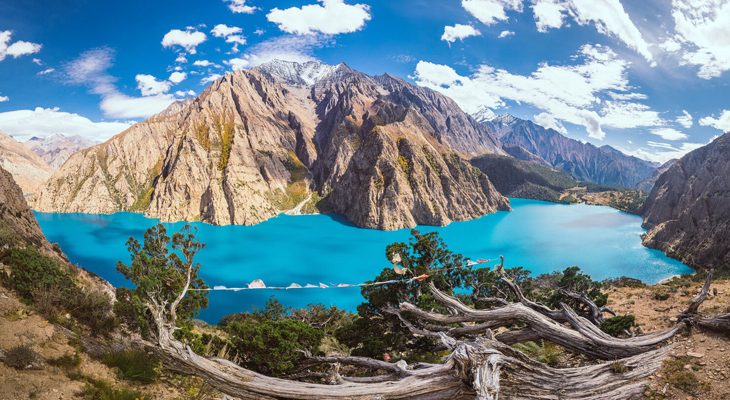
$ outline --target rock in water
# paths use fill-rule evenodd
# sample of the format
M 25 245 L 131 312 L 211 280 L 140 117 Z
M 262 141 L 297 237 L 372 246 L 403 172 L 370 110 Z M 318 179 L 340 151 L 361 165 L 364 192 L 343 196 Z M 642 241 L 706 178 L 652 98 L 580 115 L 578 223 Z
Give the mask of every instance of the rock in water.
M 646 246 L 660 249 L 691 266 L 704 269 L 715 268 L 727 270 L 730 266 L 730 193 L 730 133 L 718 138 L 711 143 L 684 156 L 659 177 L 644 206 L 644 226 L 650 230 L 643 239 Z
M 314 209 L 315 202 L 343 215 L 359 226 L 383 229 L 396 229 L 420 224 L 443 225 L 451 221 L 474 218 L 509 206 L 508 201 L 494 189 L 488 177 L 465 161 L 466 156 L 488 153 L 504 154 L 496 138 L 447 97 L 386 75 L 373 77 L 355 71 L 343 64 L 332 66 L 315 63 L 296 63 L 275 61 L 248 71 L 237 71 L 220 78 L 188 104 L 178 104 L 103 143 L 73 155 L 48 181 L 34 205 L 41 211 L 107 213 L 125 210 L 141 212 L 165 221 L 200 220 L 215 224 L 254 224 L 296 207 L 316 192 L 306 209 Z

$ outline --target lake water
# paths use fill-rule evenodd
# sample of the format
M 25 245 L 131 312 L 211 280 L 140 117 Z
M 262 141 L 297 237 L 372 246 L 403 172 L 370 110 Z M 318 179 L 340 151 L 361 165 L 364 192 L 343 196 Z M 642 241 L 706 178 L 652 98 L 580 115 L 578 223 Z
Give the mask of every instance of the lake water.
M 536 274 L 554 271 L 576 264 L 597 280 L 626 275 L 652 284 L 676 274 L 692 273 L 692 269 L 656 250 L 641 246 L 641 218 L 603 206 L 567 205 L 520 199 L 511 199 L 513 211 L 495 213 L 472 221 L 453 223 L 445 227 L 418 227 L 423 232 L 438 231 L 451 249 L 473 259 L 505 256 L 507 267 L 522 266 Z M 254 226 L 216 226 L 195 222 L 199 239 L 207 245 L 198 255 L 202 277 L 209 286 L 244 287 L 254 279 L 261 279 L 269 286 L 320 284 L 357 283 L 372 279 L 389 263 L 385 256 L 385 246 L 393 242 L 409 240 L 409 229 L 388 232 L 358 228 L 332 216 L 324 215 L 292 216 L 283 215 Z M 58 242 L 71 261 L 103 277 L 116 286 L 130 286 L 115 267 L 117 261 L 130 262 L 125 243 L 131 235 L 141 240 L 144 230 L 159 222 L 131 212 L 105 215 L 36 213 L 41 228 L 51 242 Z M 354 310 L 362 300 L 359 287 L 327 289 L 229 291 L 211 291 L 209 307 L 199 317 L 209 322 L 216 322 L 224 315 L 261 307 L 270 296 L 275 296 L 286 305 L 296 307 L 319 303 Z M 166 224 L 169 231 L 178 230 L 184 223 Z

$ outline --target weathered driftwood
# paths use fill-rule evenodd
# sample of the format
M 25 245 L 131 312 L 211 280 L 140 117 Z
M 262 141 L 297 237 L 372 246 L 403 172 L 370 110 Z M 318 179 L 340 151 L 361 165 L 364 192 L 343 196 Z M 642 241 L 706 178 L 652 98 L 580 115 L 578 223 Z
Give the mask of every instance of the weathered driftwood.
M 691 301 L 687 309 L 679 315 L 678 319 L 692 326 L 720 333 L 730 334 L 730 313 L 710 316 L 699 313 L 699 308 L 709 294 L 710 287 L 714 274 L 714 270 L 710 270 L 708 274 L 701 290 Z
M 649 376 L 655 372 L 672 346 L 666 343 L 690 320 L 697 323 L 697 309 L 706 296 L 700 292 L 676 327 L 656 333 L 624 339 L 609 336 L 587 319 L 576 314 L 570 307 L 563 305 L 561 310 L 552 310 L 518 295 L 520 302 L 504 304 L 497 308 L 480 310 L 469 307 L 429 284 L 433 297 L 452 313 L 443 314 L 421 309 L 409 303 L 402 303 L 398 309 L 385 310 L 398 316 L 414 335 L 425 335 L 439 340 L 451 352 L 442 364 L 422 364 L 408 365 L 404 362 L 392 363 L 359 357 L 310 357 L 309 362 L 332 365 L 328 373 L 317 371 L 298 375 L 324 378 L 329 384 L 317 384 L 269 377 L 246 369 L 224 359 L 202 357 L 174 338 L 175 310 L 185 292 L 169 305 L 150 298 L 147 306 L 156 325 L 156 343 L 150 345 L 171 369 L 199 376 L 221 392 L 243 399 L 465 399 L 496 400 L 500 397 L 510 399 L 536 399 L 616 400 L 640 397 Z M 553 368 L 532 359 L 509 345 L 538 338 L 558 344 L 572 352 L 607 361 L 577 368 Z M 377 372 L 371 377 L 342 377 L 340 365 L 353 365 Z M 509 329 L 494 334 L 491 329 Z

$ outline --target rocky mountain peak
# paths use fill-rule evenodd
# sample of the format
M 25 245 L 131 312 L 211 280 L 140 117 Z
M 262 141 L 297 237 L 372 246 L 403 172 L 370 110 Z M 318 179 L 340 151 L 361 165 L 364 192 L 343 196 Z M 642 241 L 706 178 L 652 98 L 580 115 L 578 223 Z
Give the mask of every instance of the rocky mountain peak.
M 344 64 L 330 65 L 315 61 L 300 62 L 280 60 L 274 60 L 256 67 L 255 70 L 261 71 L 266 73 L 278 81 L 289 85 L 302 86 L 311 86 L 328 77 L 340 69 L 350 69 Z
M 477 122 L 482 123 L 488 122 L 493 120 L 498 116 L 491 109 L 483 105 L 479 110 L 471 115 Z

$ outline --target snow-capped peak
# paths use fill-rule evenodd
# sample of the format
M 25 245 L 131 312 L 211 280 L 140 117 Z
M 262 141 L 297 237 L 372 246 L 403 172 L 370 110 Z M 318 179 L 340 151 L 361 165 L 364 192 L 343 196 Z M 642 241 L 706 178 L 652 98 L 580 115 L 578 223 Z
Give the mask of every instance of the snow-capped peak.
M 256 68 L 267 73 L 276 79 L 291 85 L 300 85 L 311 86 L 324 79 L 336 71 L 342 65 L 329 65 L 316 61 L 298 62 L 279 60 L 274 60 L 267 63 L 262 64 Z
M 479 110 L 471 115 L 477 122 L 482 123 L 491 121 L 498 116 L 489 108 L 483 105 Z

